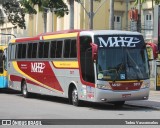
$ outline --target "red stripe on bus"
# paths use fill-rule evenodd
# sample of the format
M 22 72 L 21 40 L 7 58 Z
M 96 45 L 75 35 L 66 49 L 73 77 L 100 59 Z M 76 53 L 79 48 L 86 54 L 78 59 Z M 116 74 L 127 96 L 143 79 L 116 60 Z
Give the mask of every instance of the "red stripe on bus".
M 59 91 L 63 92 L 63 89 L 62 89 L 58 80 L 55 75 L 55 74 L 52 69 L 49 63 L 50 62 L 44 61 L 46 62 L 42 61 L 43 62 L 37 61 L 21 61 L 17 62 L 17 64 L 20 70 L 25 74 L 22 74 L 30 77 L 36 81 L 42 83 L 42 84 L 55 89 Z M 42 66 L 44 67 L 41 67 Z

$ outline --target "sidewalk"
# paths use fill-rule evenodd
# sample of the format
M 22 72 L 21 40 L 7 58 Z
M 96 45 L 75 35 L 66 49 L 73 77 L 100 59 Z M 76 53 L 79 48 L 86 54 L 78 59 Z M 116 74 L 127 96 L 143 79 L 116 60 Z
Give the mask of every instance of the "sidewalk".
M 150 90 L 149 99 L 147 100 L 141 100 L 131 101 L 127 101 L 126 104 L 131 105 L 141 106 L 146 107 L 158 109 L 160 110 L 160 91 L 156 91 Z

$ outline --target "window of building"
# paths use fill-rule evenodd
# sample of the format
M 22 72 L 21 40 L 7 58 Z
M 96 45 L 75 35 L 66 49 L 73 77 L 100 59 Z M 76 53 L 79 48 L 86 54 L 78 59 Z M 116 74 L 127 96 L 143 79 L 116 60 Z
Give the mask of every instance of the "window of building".
M 146 15 L 145 13 L 144 20 L 144 24 L 145 36 L 148 37 L 152 38 L 153 30 L 153 22 L 152 18 L 153 20 L 152 15 L 151 13 L 147 13 Z
M 121 30 L 122 29 L 122 25 L 120 24 L 122 24 L 121 20 L 121 16 L 116 16 L 115 14 L 114 19 L 114 29 L 117 30 Z

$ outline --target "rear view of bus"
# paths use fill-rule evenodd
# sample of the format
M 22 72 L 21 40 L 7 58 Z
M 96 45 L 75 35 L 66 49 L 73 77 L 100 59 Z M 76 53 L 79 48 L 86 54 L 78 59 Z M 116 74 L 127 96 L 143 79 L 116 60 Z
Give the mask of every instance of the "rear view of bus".
M 150 87 L 149 74 L 148 57 L 147 55 L 145 43 L 143 37 L 140 33 L 134 32 L 107 31 L 101 31 L 100 33 L 98 32 L 94 32 L 94 35 L 91 36 L 93 41 L 92 46 L 92 58 L 94 62 L 94 70 L 96 74 L 96 101 L 101 102 L 111 102 L 109 101 L 119 104 L 124 104 L 125 101 L 130 100 L 143 100 L 148 99 L 149 93 L 149 85 Z
M 7 60 L 6 57 L 7 47 L 8 46 L 2 46 L 4 45 L 0 46 L 0 88 L 7 88 L 8 87 L 7 82 L 8 84 L 7 79 L 7 71 L 6 66 L 7 62 L 6 64 Z

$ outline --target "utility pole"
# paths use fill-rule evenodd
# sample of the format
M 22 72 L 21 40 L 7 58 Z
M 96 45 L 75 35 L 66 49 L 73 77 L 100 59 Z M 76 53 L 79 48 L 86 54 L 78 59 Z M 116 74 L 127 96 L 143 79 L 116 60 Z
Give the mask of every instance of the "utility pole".
M 137 27 L 137 31 L 140 32 L 141 32 L 141 0 L 138 0 L 138 16 Z
M 126 30 L 128 30 L 128 8 L 129 0 L 126 0 Z
M 93 19 L 94 15 L 93 8 L 93 0 L 90 0 L 90 11 L 89 15 L 90 19 L 89 17 L 89 21 L 90 25 L 89 23 L 89 29 L 93 29 Z
M 69 0 L 70 4 L 70 29 L 74 29 L 74 0 Z
M 80 0 L 79 1 L 79 2 L 85 11 L 87 15 L 89 18 L 89 29 L 93 29 L 93 19 L 95 15 L 101 7 L 106 1 L 107 0 L 103 0 L 103 2 L 101 2 L 100 6 L 99 6 L 94 13 L 93 8 L 93 0 L 91 0 L 89 1 L 90 5 L 90 11 L 88 12 L 84 6 L 82 1 Z
M 109 26 L 110 30 L 114 30 L 114 0 L 110 0 L 110 15 Z

